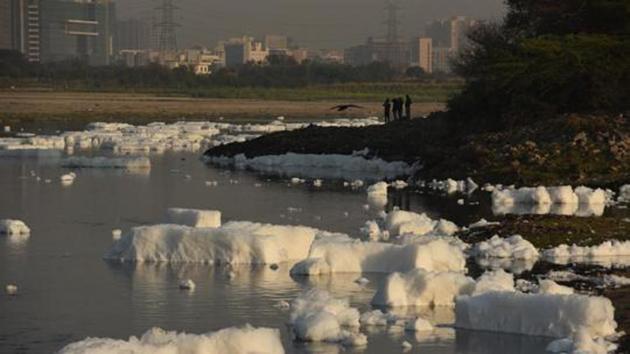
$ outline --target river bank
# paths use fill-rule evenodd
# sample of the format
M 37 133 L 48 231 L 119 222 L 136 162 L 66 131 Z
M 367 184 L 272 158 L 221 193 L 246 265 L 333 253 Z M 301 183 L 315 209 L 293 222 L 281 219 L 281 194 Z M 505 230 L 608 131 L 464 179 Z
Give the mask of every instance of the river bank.
M 299 131 L 275 133 L 251 141 L 222 146 L 209 150 L 206 154 L 210 156 L 233 156 L 244 153 L 247 157 L 283 154 L 289 152 L 308 154 L 347 154 L 368 148 L 370 157 L 378 157 L 387 161 L 404 161 L 410 163 L 420 163 L 422 167 L 415 177 L 424 180 L 453 178 L 458 179 L 473 178 L 476 182 L 497 184 L 538 185 L 585 184 L 593 186 L 614 186 L 630 182 L 630 125 L 627 118 L 621 115 L 565 115 L 552 120 L 500 132 L 470 133 L 452 129 L 446 121 L 445 114 L 433 114 L 430 118 L 396 122 L 382 126 L 359 128 L 332 128 L 312 127 Z

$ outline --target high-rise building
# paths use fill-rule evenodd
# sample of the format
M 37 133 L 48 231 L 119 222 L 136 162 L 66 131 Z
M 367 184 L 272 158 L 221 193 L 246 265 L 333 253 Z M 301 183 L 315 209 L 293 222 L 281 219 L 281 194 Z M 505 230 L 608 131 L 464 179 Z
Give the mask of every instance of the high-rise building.
M 0 49 L 9 49 L 7 50 L 15 49 L 13 43 L 13 34 L 14 30 L 12 25 L 13 11 L 13 5 L 14 1 L 8 0 L 0 0 Z
M 12 48 L 21 51 L 30 62 L 51 62 L 76 58 L 85 60 L 92 65 L 106 65 L 110 63 L 113 54 L 115 19 L 115 7 L 113 1 L 109 0 L 8 0 L 11 5 L 11 34 Z M 3 9 L 10 8 L 4 4 Z
M 450 61 L 453 53 L 452 49 L 447 47 L 433 47 L 432 52 L 433 56 L 432 61 L 432 68 L 433 72 L 440 72 L 447 73 L 451 72 Z
M 441 19 L 439 20 L 435 20 L 428 23 L 425 28 L 425 36 L 431 38 L 433 46 L 438 47 L 451 47 L 451 25 L 450 20 Z
M 426 37 L 432 38 L 433 71 L 450 72 L 450 62 L 451 58 L 461 52 L 465 48 L 468 41 L 468 32 L 478 23 L 474 20 L 464 16 L 457 16 L 449 19 L 436 20 L 428 23 L 425 29 Z
M 475 25 L 476 21 L 466 17 L 462 16 L 456 16 L 451 19 L 450 24 L 450 47 L 453 51 L 457 53 L 465 47 L 468 40 L 467 36 L 469 32 Z
M 29 62 L 39 62 L 41 57 L 41 52 L 40 43 L 41 39 L 40 26 L 40 0 L 2 0 L 5 4 L 4 8 L 8 13 L 10 17 L 10 22 L 4 27 L 8 29 L 8 35 L 9 41 L 4 44 L 5 49 L 10 49 L 20 51 Z
M 113 54 L 116 17 L 114 1 L 108 0 L 45 0 L 40 2 L 41 62 L 50 62 L 78 58 L 86 61 L 91 65 L 105 65 L 110 64 Z
M 269 55 L 269 51 L 263 47 L 263 43 L 255 41 L 252 37 L 245 36 L 241 38 L 234 38 L 223 44 L 224 60 L 226 67 L 236 66 L 250 62 L 259 63 L 266 61 Z
M 387 62 L 394 67 L 403 69 L 409 67 L 411 59 L 409 42 L 400 40 L 394 43 L 381 40 L 375 40 L 369 37 L 366 44 L 353 47 L 346 49 L 344 53 L 344 62 L 351 65 L 366 65 L 373 62 Z
M 151 41 L 152 35 L 152 26 L 149 22 L 138 19 L 127 19 L 129 20 L 118 21 L 116 25 L 116 48 L 119 50 L 144 50 L 151 49 L 152 45 Z
M 412 42 L 411 49 L 411 59 L 412 65 L 416 65 L 423 69 L 424 72 L 429 73 L 433 73 L 433 42 L 432 38 L 422 37 L 418 37 Z

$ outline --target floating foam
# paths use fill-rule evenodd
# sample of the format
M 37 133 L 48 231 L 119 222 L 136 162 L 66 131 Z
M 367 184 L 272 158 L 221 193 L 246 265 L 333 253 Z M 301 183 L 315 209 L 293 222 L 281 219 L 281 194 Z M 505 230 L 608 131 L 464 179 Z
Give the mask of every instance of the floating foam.
M 24 222 L 20 220 L 6 219 L 2 219 L 0 222 L 0 234 L 13 235 L 30 235 L 30 229 Z
M 517 189 L 512 187 L 506 188 L 494 188 L 492 192 L 492 204 L 493 212 L 500 215 L 507 214 L 533 214 L 542 215 L 546 214 L 586 216 L 602 216 L 608 198 L 606 192 L 600 189 L 592 189 L 587 187 L 581 186 L 574 189 L 570 186 L 545 187 L 540 186 L 538 187 L 525 187 Z
M 230 328 L 207 334 L 192 334 L 172 332 L 158 328 L 154 328 L 143 334 L 140 338 L 130 337 L 128 341 L 106 338 L 87 338 L 81 341 L 69 344 L 59 351 L 60 354 L 116 353 L 132 353 L 136 354 L 163 353 L 188 353 L 221 354 L 225 353 L 238 354 L 263 353 L 270 354 L 284 354 L 279 330 L 266 328 L 255 328 L 248 325 L 241 328 Z
M 447 240 L 437 238 L 420 243 L 405 245 L 397 245 L 389 243 L 373 242 L 364 242 L 346 237 L 326 239 L 314 243 L 307 259 L 295 264 L 291 271 L 291 275 L 307 275 L 311 276 L 338 273 L 381 273 L 404 272 L 414 269 L 420 268 L 430 271 L 463 271 L 465 267 L 465 256 L 460 248 L 453 245 Z
M 436 307 L 443 306 L 454 306 L 456 297 L 462 295 L 480 294 L 492 291 L 514 291 L 514 280 L 512 275 L 501 270 L 492 271 L 484 273 L 476 282 L 461 272 L 433 272 L 422 269 L 415 269 L 405 273 L 393 273 L 386 278 L 385 282 L 380 285 L 372 300 L 373 305 L 393 307 L 422 306 Z
M 496 235 L 486 241 L 483 241 L 476 244 L 473 249 L 473 254 L 478 257 L 485 258 L 509 258 L 519 260 L 523 260 L 538 259 L 539 254 L 538 250 L 528 241 L 524 239 L 519 235 L 514 235 L 507 238 L 502 238 Z
M 329 234 L 316 229 L 300 226 L 282 226 L 244 222 L 230 222 L 218 228 L 196 228 L 178 225 L 159 225 L 135 227 L 128 232 L 119 240 L 115 242 L 105 256 L 106 259 L 127 262 L 161 262 L 217 264 L 221 263 L 238 264 L 275 264 L 292 260 L 299 260 L 307 257 L 313 241 L 318 237 L 326 238 Z
M 167 222 L 174 224 L 200 228 L 216 228 L 221 226 L 221 212 L 214 210 L 184 209 L 185 208 L 169 208 L 167 211 Z
M 456 327 L 460 328 L 560 338 L 569 337 L 583 329 L 590 338 L 608 336 L 614 334 L 617 325 L 614 319 L 614 309 L 610 300 L 606 298 L 573 294 L 569 295 L 547 294 L 527 294 L 516 292 L 488 292 L 474 296 L 461 296 L 456 299 Z
M 385 221 L 386 228 L 392 236 L 401 235 L 408 235 L 408 234 L 420 236 L 432 234 L 442 236 L 448 236 L 453 234 L 460 229 L 453 223 L 444 219 L 434 220 L 427 216 L 425 213 L 419 214 L 407 211 L 399 210 L 395 210 L 387 214 Z
M 249 169 L 262 172 L 287 175 L 298 175 L 302 177 L 317 178 L 343 178 L 368 177 L 372 179 L 383 179 L 409 175 L 413 169 L 406 162 L 387 162 L 379 158 L 370 159 L 360 156 L 332 154 L 328 155 L 287 153 L 283 155 L 270 155 L 248 158 L 242 154 L 231 157 L 206 157 L 206 161 L 213 164 L 234 166 L 241 169 Z
M 290 322 L 292 326 L 293 332 L 298 339 L 304 341 L 323 342 L 337 342 L 352 346 L 363 346 L 367 344 L 367 337 L 359 332 L 360 322 L 359 323 L 360 315 L 357 309 L 350 307 L 347 299 L 336 299 L 324 290 L 313 289 L 302 294 L 291 303 Z
M 545 259 L 551 262 L 561 264 L 565 264 L 569 262 L 582 263 L 598 263 L 599 260 L 606 262 L 607 259 L 614 263 L 617 258 L 620 264 L 628 263 L 628 260 L 622 257 L 630 256 L 630 241 L 607 240 L 598 245 L 581 247 L 574 244 L 571 246 L 565 244 L 543 251 L 543 255 Z

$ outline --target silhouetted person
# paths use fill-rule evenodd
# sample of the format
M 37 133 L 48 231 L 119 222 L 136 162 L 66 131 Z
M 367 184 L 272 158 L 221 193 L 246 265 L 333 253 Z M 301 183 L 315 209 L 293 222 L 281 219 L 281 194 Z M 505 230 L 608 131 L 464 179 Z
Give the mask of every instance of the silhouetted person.
M 397 108 L 398 106 L 397 113 L 397 119 L 400 120 L 404 119 L 403 112 L 403 105 L 404 101 L 403 101 L 402 97 L 398 97 L 397 100 Z
M 406 95 L 406 98 L 404 103 L 405 107 L 405 111 L 406 119 L 409 120 L 411 119 L 411 109 L 412 101 L 409 95 Z
M 390 122 L 391 104 L 390 100 L 388 97 L 383 104 L 384 112 L 384 117 L 385 123 L 389 123 Z
M 398 118 L 398 102 L 397 98 L 392 98 L 392 107 L 393 121 L 396 121 Z

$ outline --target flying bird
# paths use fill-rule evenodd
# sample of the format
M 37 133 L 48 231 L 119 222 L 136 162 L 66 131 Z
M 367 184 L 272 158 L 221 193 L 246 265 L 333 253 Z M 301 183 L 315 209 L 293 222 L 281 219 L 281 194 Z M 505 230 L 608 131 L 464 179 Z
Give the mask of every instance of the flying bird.
M 331 108 L 331 110 L 336 110 L 339 112 L 345 111 L 349 109 L 354 108 L 363 109 L 364 107 L 353 104 L 345 104 L 341 105 L 338 105 Z

